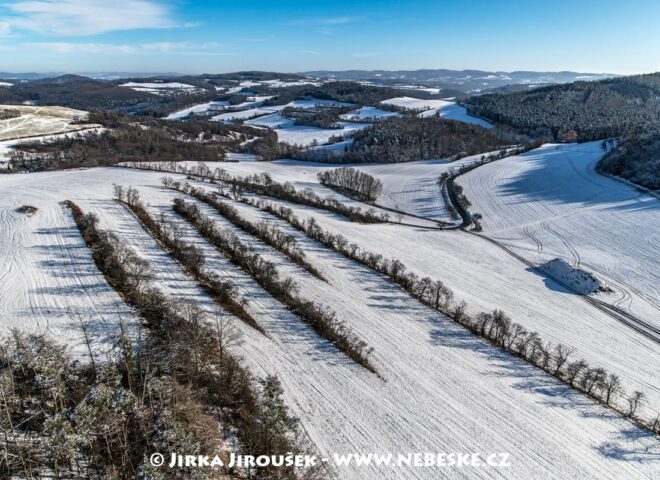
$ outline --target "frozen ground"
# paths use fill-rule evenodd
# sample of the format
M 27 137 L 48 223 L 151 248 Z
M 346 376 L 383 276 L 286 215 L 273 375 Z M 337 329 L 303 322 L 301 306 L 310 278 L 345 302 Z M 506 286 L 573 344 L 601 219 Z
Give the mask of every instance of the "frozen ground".
M 505 468 L 448 469 L 365 467 L 337 468 L 337 477 L 349 480 L 468 478 L 609 478 L 652 479 L 656 475 L 660 454 L 658 441 L 602 407 L 559 384 L 550 377 L 501 352 L 413 300 L 383 278 L 297 235 L 310 259 L 330 280 L 322 284 L 253 239 L 245 239 L 298 280 L 303 294 L 331 306 L 374 350 L 373 361 L 382 376 L 382 380 L 347 360 L 212 249 L 187 227 L 182 235 L 199 244 L 207 254 L 209 268 L 236 282 L 250 309 L 270 335 L 269 339 L 247 328 L 240 352 L 255 374 L 277 373 L 283 381 L 286 400 L 321 454 L 360 452 L 509 452 L 512 466 Z M 10 319 L 24 327 L 37 329 L 60 322 L 60 339 L 68 340 L 71 308 L 81 309 L 92 322 L 113 310 L 85 302 L 83 286 L 90 282 L 105 291 L 108 287 L 100 276 L 89 269 L 90 257 L 58 203 L 69 197 L 86 209 L 97 212 L 103 222 L 156 266 L 153 276 L 170 294 L 199 300 L 210 308 L 208 300 L 126 213 L 111 201 L 113 183 L 138 186 L 153 213 L 166 210 L 174 194 L 159 187 L 160 173 L 109 168 L 0 177 L 0 209 L 3 260 L 0 264 L 0 292 L 10 291 L 0 303 L 3 321 Z M 300 215 L 314 215 L 324 227 L 342 232 L 371 249 L 399 257 L 417 271 L 424 270 L 442 279 L 448 271 L 454 271 L 448 285 L 462 278 L 463 290 L 475 290 L 473 297 L 506 282 L 510 289 L 523 278 L 529 282 L 503 298 L 529 301 L 544 313 L 572 311 L 581 322 L 598 321 L 572 306 L 570 296 L 551 296 L 538 277 L 514 265 L 497 250 L 491 250 L 472 236 L 390 225 L 357 225 L 328 214 L 297 208 Z M 604 335 L 594 339 L 613 361 L 621 360 L 622 352 L 634 345 L 638 379 L 653 369 L 659 358 L 650 356 L 642 341 L 630 345 L 625 331 L 615 343 L 604 343 Z M 32 287 L 34 281 L 56 293 L 62 317 L 47 314 L 47 298 Z M 41 210 L 31 218 L 17 217 L 12 210 L 21 203 L 33 203 Z M 584 338 L 597 331 L 614 333 L 606 323 L 585 327 Z M 61 268 L 71 268 L 64 286 L 58 275 Z M 65 228 L 53 239 L 39 232 Z M 255 163 L 231 163 L 230 168 L 248 168 Z M 63 236 L 66 247 L 49 248 Z M 38 272 L 44 268 L 56 269 L 40 278 Z M 246 215 L 263 215 L 243 206 Z M 36 279 L 11 283 L 14 277 Z M 8 256 L 24 263 L 6 262 Z
M 614 294 L 598 294 L 599 299 L 612 303 L 660 327 L 660 203 L 657 198 L 643 193 L 628 185 L 597 173 L 594 167 L 603 154 L 599 141 L 581 144 L 546 145 L 539 149 L 477 168 L 459 179 L 473 205 L 472 210 L 483 215 L 484 233 L 502 242 L 532 262 L 543 263 L 554 258 L 562 258 L 570 264 L 595 274 L 614 289 Z
M 89 125 L 72 125 L 72 121 L 87 119 L 87 112 L 63 107 L 49 106 L 0 105 L 0 109 L 18 109 L 22 114 L 18 117 L 12 118 L 4 120 L 0 120 L 0 141 L 15 139 L 30 136 L 47 135 L 66 132 L 73 131 L 89 127 Z

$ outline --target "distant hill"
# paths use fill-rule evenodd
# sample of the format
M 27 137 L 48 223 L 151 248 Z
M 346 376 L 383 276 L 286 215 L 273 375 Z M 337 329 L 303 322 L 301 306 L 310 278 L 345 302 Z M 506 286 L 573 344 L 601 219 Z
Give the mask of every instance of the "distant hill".
M 64 74 L 61 72 L 54 72 L 38 73 L 34 72 L 18 73 L 4 72 L 0 72 L 0 78 L 10 80 L 8 79 L 23 80 L 31 80 L 45 78 L 54 77 L 59 76 Z
M 531 71 L 497 72 L 473 70 L 424 69 L 426 70 L 400 70 L 390 71 L 386 70 L 312 71 L 305 72 L 301 74 L 321 78 L 329 78 L 358 81 L 366 81 L 388 85 L 401 85 L 406 84 L 459 90 L 465 93 L 478 93 L 509 85 L 526 85 L 530 87 L 542 85 L 572 82 L 578 80 L 595 80 L 613 77 L 616 75 L 603 73 L 585 73 L 565 71 L 557 72 L 535 72 Z
M 42 78 L 24 81 L 0 89 L 0 103 L 9 104 L 16 104 L 28 101 L 43 105 L 60 105 L 78 109 L 88 110 L 96 108 L 114 110 L 118 110 L 146 115 L 159 116 L 186 105 L 212 100 L 216 95 L 214 91 L 210 91 L 172 96 L 157 95 L 147 92 L 139 92 L 129 88 L 119 86 L 109 81 L 92 79 L 87 77 L 76 75 L 64 75 L 52 78 Z

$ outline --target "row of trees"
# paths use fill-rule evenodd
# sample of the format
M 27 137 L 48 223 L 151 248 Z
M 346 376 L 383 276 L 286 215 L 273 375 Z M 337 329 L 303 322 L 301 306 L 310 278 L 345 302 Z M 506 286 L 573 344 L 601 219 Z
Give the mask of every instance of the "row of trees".
M 297 294 L 299 287 L 291 277 L 282 278 L 276 266 L 248 247 L 232 232 L 217 228 L 212 219 L 200 211 L 196 204 L 177 198 L 173 204 L 174 211 L 191 224 L 209 243 L 213 245 L 232 262 L 253 278 L 258 284 L 313 328 L 317 333 L 357 363 L 376 374 L 376 371 L 368 358 L 372 350 L 349 329 L 346 324 L 337 318 L 335 312 L 321 305 L 302 298 Z
M 317 177 L 320 183 L 331 188 L 363 201 L 375 201 L 382 190 L 382 182 L 374 177 L 361 171 L 351 167 L 344 167 L 331 170 L 326 170 L 318 174 Z
M 358 207 L 347 206 L 335 198 L 322 198 L 311 189 L 299 190 L 290 182 L 281 183 L 274 181 L 270 175 L 266 173 L 255 174 L 244 177 L 234 176 L 225 170 L 220 168 L 212 170 L 204 163 L 192 166 L 188 166 L 171 162 L 125 162 L 122 166 L 138 169 L 172 173 L 178 173 L 201 179 L 210 183 L 229 188 L 236 199 L 246 192 L 258 194 L 298 204 L 330 211 L 360 223 L 381 223 L 389 221 L 389 216 L 385 214 L 379 214 L 372 208 L 365 210 Z
M 14 118 L 18 118 L 21 114 L 20 110 L 13 108 L 2 108 L 4 109 L 0 109 L 0 120 L 6 120 Z
M 425 305 L 438 311 L 495 345 L 506 350 L 551 374 L 561 381 L 606 404 L 633 419 L 640 425 L 660 433 L 660 421 L 650 424 L 635 416 L 639 407 L 645 400 L 645 395 L 637 390 L 626 396 L 618 376 L 598 367 L 592 367 L 583 359 L 569 361 L 574 351 L 560 344 L 554 345 L 541 339 L 537 332 L 529 332 L 521 325 L 512 321 L 506 314 L 498 310 L 488 313 L 468 314 L 466 302 L 456 302 L 453 291 L 439 280 L 419 276 L 407 270 L 406 266 L 396 259 L 387 259 L 381 254 L 367 251 L 338 234 L 334 234 L 321 228 L 313 217 L 303 221 L 289 208 L 258 199 L 243 197 L 243 202 L 268 212 L 284 220 L 297 229 L 331 249 L 378 272 L 383 274 Z M 621 408 L 623 402 L 628 408 Z
M 144 478 L 159 479 L 204 478 L 220 474 L 258 478 L 318 478 L 323 472 L 292 467 L 257 467 L 252 473 L 228 467 L 218 471 L 203 469 L 157 469 L 149 463 L 149 456 L 155 452 L 185 452 L 193 455 L 218 454 L 227 459 L 229 452 L 243 452 L 256 455 L 285 455 L 307 449 L 299 440 L 296 420 L 290 416 L 282 400 L 282 390 L 277 377 L 267 377 L 260 389 L 252 377 L 227 350 L 241 340 L 226 316 L 210 316 L 193 303 L 173 302 L 150 284 L 148 265 L 113 235 L 98 228 L 98 219 L 67 201 L 75 221 L 97 264 L 109 283 L 136 312 L 141 322 L 134 330 L 121 323 L 118 327 L 113 349 L 106 354 L 103 362 L 95 361 L 91 340 L 85 333 L 91 362 L 74 361 L 65 349 L 43 335 L 26 335 L 14 330 L 0 341 L 0 445 L 0 477 L 5 478 L 74 478 L 127 479 Z
M 265 221 L 254 223 L 240 215 L 235 207 L 219 200 L 216 195 L 207 193 L 204 189 L 194 187 L 187 182 L 182 183 L 169 177 L 164 177 L 161 182 L 167 187 L 191 196 L 211 206 L 221 215 L 231 223 L 249 234 L 258 238 L 268 245 L 274 248 L 286 256 L 296 264 L 318 278 L 325 281 L 320 271 L 307 260 L 305 254 L 294 237 L 285 233 L 273 224 Z
M 114 185 L 115 198 L 132 211 L 143 226 L 180 263 L 189 274 L 195 278 L 200 286 L 213 300 L 230 313 L 258 331 L 265 334 L 264 330 L 245 308 L 245 302 L 237 298 L 236 287 L 232 282 L 221 279 L 218 275 L 205 269 L 205 258 L 202 251 L 196 246 L 184 240 L 179 227 L 176 223 L 167 220 L 163 215 L 158 219 L 151 216 L 140 198 L 139 192 L 134 188 Z

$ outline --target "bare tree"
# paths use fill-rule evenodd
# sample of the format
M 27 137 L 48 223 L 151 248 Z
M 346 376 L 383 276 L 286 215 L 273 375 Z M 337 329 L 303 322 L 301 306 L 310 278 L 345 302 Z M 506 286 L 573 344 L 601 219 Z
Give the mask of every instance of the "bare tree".
M 588 364 L 583 360 L 578 360 L 568 364 L 567 369 L 567 378 L 571 386 L 575 386 L 575 381 L 580 374 L 586 369 L 588 368 Z
M 628 401 L 629 407 L 628 416 L 632 418 L 639 407 L 641 405 L 645 402 L 646 397 L 643 392 L 635 391 L 628 397 Z
M 571 348 L 568 348 L 561 344 L 558 344 L 555 348 L 555 366 L 554 375 L 558 376 L 563 365 L 567 362 L 569 357 L 575 350 Z
M 240 346 L 242 343 L 242 333 L 235 325 L 231 317 L 222 313 L 217 313 L 214 317 L 214 326 L 216 337 L 217 346 L 220 354 L 220 359 L 224 360 L 226 350 L 230 348 Z

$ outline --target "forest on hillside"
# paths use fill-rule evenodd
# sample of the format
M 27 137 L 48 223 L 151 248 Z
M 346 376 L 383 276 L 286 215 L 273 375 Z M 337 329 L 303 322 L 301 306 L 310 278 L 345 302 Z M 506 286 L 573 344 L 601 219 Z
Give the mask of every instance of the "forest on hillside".
M 194 104 L 214 100 L 217 96 L 215 90 L 205 90 L 192 93 L 184 93 L 168 96 L 136 91 L 130 88 L 118 86 L 110 82 L 74 75 L 67 75 L 59 77 L 35 80 L 18 83 L 12 86 L 0 89 L 0 104 L 19 104 L 25 102 L 32 102 L 39 105 L 58 105 L 81 110 L 102 109 L 124 111 L 129 113 L 159 117 L 181 108 Z
M 477 125 L 434 117 L 422 118 L 411 116 L 391 118 L 354 133 L 354 141 L 347 147 L 341 162 L 346 163 L 369 163 L 373 162 L 394 163 L 458 156 L 463 156 L 496 150 L 509 143 L 503 138 L 487 129 Z
M 285 104 L 297 99 L 310 98 L 329 100 L 352 103 L 359 105 L 376 105 L 380 102 L 387 99 L 404 95 L 401 91 L 393 88 L 372 86 L 348 81 L 336 81 L 323 84 L 318 86 L 309 84 L 278 89 L 278 95 L 271 99 L 266 101 L 263 105 L 280 105 Z
M 572 142 L 621 137 L 620 146 L 600 163 L 600 168 L 605 172 L 619 175 L 650 188 L 659 188 L 660 181 L 660 73 L 616 78 L 594 82 L 580 82 L 551 86 L 522 92 L 477 96 L 467 99 L 468 108 L 471 113 L 500 124 L 509 125 L 532 137 L 546 141 Z
M 236 150 L 241 143 L 258 137 L 263 131 L 249 126 L 237 125 L 228 126 L 221 123 L 198 119 L 182 122 L 176 122 L 146 117 L 131 116 L 126 113 L 94 110 L 90 112 L 88 121 L 106 127 L 103 131 L 84 134 L 67 135 L 45 141 L 22 142 L 11 151 L 9 164 L 11 171 L 38 171 L 113 165 L 121 162 L 136 161 L 149 161 L 170 162 L 191 160 L 206 161 L 222 161 L 227 151 Z

